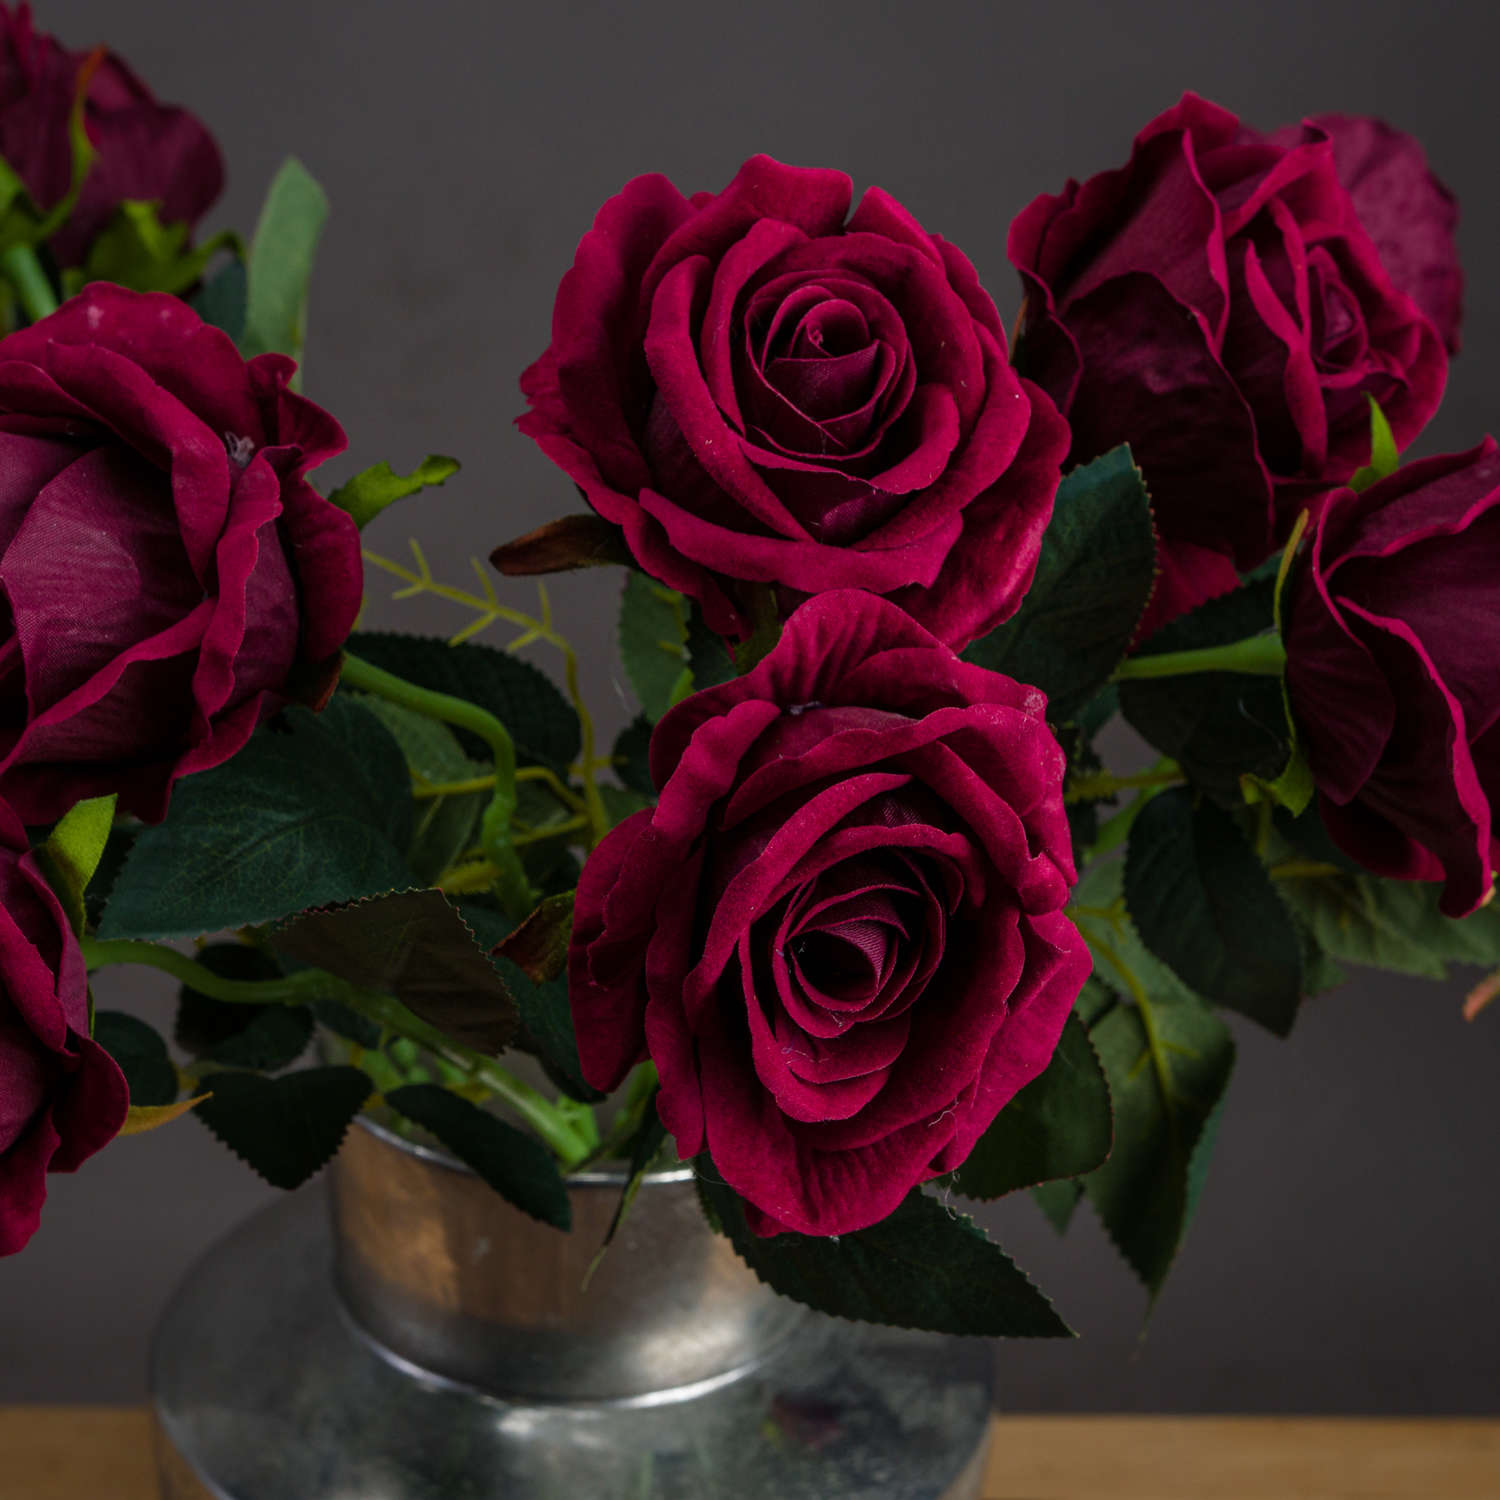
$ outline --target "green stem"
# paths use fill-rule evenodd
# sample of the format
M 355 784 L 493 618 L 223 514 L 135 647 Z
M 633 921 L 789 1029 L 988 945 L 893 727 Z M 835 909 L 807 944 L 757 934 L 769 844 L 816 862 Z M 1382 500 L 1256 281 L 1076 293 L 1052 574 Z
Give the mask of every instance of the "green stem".
M 56 311 L 59 304 L 51 284 L 34 250 L 28 245 L 17 245 L 0 255 L 0 269 L 15 291 L 30 320 L 36 322 Z
M 319 969 L 306 969 L 278 980 L 240 981 L 223 978 L 193 958 L 150 942 L 130 940 L 102 940 L 86 936 L 80 941 L 89 970 L 131 962 L 157 968 L 213 999 L 234 1003 L 270 1003 L 301 1004 L 320 997 L 337 997 L 386 1030 L 416 1043 L 510 1106 L 553 1149 L 566 1169 L 578 1165 L 593 1149 L 592 1131 L 581 1130 L 543 1096 L 483 1054 L 451 1041 L 440 1029 L 416 1015 L 393 996 L 355 987 Z
M 340 677 L 348 686 L 369 692 L 426 717 L 470 730 L 489 745 L 495 764 L 495 785 L 491 802 L 483 817 L 482 834 L 487 854 L 496 867 L 495 885 L 510 915 L 519 918 L 529 913 L 536 901 L 510 839 L 510 826 L 517 802 L 515 786 L 516 762 L 514 743 L 504 724 L 488 711 L 464 699 L 420 687 L 354 655 L 345 652 Z
M 79 940 L 89 971 L 112 965 L 128 963 L 147 965 L 163 971 L 202 994 L 227 1003 L 267 1004 L 301 1004 L 326 992 L 330 976 L 314 968 L 281 978 L 257 981 L 223 978 L 203 964 L 179 952 L 149 942 L 130 940 L 102 940 L 85 935 Z
M 394 997 L 376 992 L 360 991 L 355 1008 L 370 1019 L 424 1047 L 436 1057 L 452 1065 L 511 1107 L 554 1151 L 565 1169 L 575 1166 L 589 1156 L 593 1142 L 550 1101 L 488 1057 L 450 1040 L 441 1030 L 412 1013 Z
M 1116 670 L 1111 681 L 1151 679 L 1198 673 L 1220 671 L 1256 675 L 1280 676 L 1284 670 L 1286 659 L 1285 647 L 1280 636 L 1274 633 L 1259 635 L 1223 646 L 1131 657 Z
M 1157 788 L 1183 781 L 1185 776 L 1175 761 L 1167 760 L 1148 770 L 1137 773 L 1121 775 L 1106 771 L 1079 774 L 1067 783 L 1064 799 L 1067 804 L 1110 797 L 1121 790 L 1150 787 Z

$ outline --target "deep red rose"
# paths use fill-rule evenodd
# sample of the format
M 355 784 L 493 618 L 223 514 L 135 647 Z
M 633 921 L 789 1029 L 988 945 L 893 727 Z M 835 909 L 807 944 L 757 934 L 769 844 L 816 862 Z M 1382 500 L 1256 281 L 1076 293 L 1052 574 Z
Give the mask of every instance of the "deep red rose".
M 117 1065 L 89 1035 L 87 981 L 84 958 L 58 901 L 28 851 L 24 830 L 11 812 L 0 803 L 0 1256 L 20 1251 L 36 1230 L 46 1193 L 47 1171 L 72 1171 L 115 1136 L 125 1121 L 128 1105 L 127 1084 Z
M 1444 316 L 1443 334 L 1455 339 L 1459 275 L 1451 241 L 1451 198 L 1430 177 L 1414 182 L 1421 153 L 1405 138 L 1371 121 L 1313 121 L 1270 138 L 1242 126 L 1234 115 L 1190 94 L 1140 132 L 1129 164 L 1036 200 L 1012 223 L 1008 251 L 1027 291 L 1020 363 L 1067 412 L 1078 462 L 1128 440 L 1150 486 L 1159 530 L 1161 575 L 1144 632 L 1235 584 L 1237 571 L 1255 567 L 1275 550 L 1302 509 L 1348 479 L 1371 455 L 1368 396 L 1378 400 L 1402 448 L 1414 438 L 1438 406 L 1447 373 L 1443 337 L 1409 292 Z M 1387 209 L 1398 192 L 1426 218 L 1396 227 Z M 1393 259 L 1384 267 L 1371 233 Z
M 28 824 L 55 819 L 82 798 L 118 791 L 121 807 L 151 821 L 164 816 L 175 777 L 219 764 L 239 750 L 259 721 L 292 699 L 318 703 L 330 690 L 363 590 L 358 532 L 350 517 L 310 488 L 305 472 L 344 448 L 344 433 L 329 414 L 286 388 L 295 364 L 279 354 L 243 361 L 230 339 L 174 297 L 94 284 L 51 316 L 0 341 L 0 791 Z
M 1451 916 L 1464 915 L 1487 898 L 1499 853 L 1492 812 L 1500 795 L 1500 448 L 1489 438 L 1471 452 L 1414 462 L 1362 493 L 1336 491 L 1323 510 L 1285 604 L 1286 689 L 1318 788 L 1323 819 L 1334 840 L 1355 859 L 1384 877 L 1445 881 L 1442 908 Z
M 1075 875 L 1062 794 L 1064 755 L 1045 724 L 1043 694 L 997 673 L 964 663 L 895 605 L 863 592 L 834 591 L 801 606 L 773 651 L 748 675 L 691 696 L 662 719 L 651 741 L 651 767 L 661 802 L 621 823 L 590 856 L 577 888 L 569 987 L 583 1069 L 591 1084 L 608 1089 L 648 1055 L 661 1073 L 660 1113 L 684 1159 L 708 1148 L 719 1172 L 747 1202 L 757 1232 L 847 1233 L 881 1220 L 916 1184 L 958 1167 L 1003 1105 L 1045 1068 L 1092 961 L 1064 910 Z
M 157 201 L 162 221 L 196 223 L 220 196 L 225 174 L 218 146 L 206 127 L 185 109 L 161 104 L 121 58 L 106 52 L 93 66 L 87 84 L 85 127 L 97 154 L 69 220 L 47 243 L 62 266 L 82 264 L 90 244 L 125 200 Z M 71 185 L 73 166 L 70 121 L 81 74 L 91 54 L 67 50 L 49 35 L 34 30 L 29 3 L 13 9 L 0 3 L 0 157 L 20 176 L 33 200 L 45 212 L 64 199 Z
M 760 155 L 747 162 L 725 192 L 684 198 L 663 176 L 638 177 L 601 209 L 557 295 L 551 346 L 522 379 L 531 409 L 517 425 L 573 478 L 597 514 L 617 525 L 642 568 L 700 603 L 709 627 L 732 638 L 746 632 L 746 584 L 777 584 L 785 604 L 835 588 L 861 588 L 890 597 L 951 645 L 961 646 L 1010 616 L 1031 582 L 1058 482 L 1067 433 L 1050 401 L 1009 367 L 1003 325 L 969 262 L 879 189 L 869 189 L 850 218 L 851 181 L 835 171 L 791 168 Z

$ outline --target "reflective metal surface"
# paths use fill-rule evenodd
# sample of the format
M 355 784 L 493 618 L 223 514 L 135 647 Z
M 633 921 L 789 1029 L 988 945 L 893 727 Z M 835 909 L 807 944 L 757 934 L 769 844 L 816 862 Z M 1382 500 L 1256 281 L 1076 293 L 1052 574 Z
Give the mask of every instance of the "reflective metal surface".
M 577 1284 L 602 1235 L 589 1194 L 612 1211 L 617 1189 L 581 1184 L 573 1195 L 581 1230 L 569 1240 L 525 1221 L 481 1253 L 475 1230 L 495 1213 L 493 1194 L 470 1200 L 463 1172 L 401 1143 L 356 1132 L 333 1180 L 340 1277 L 359 1323 L 333 1288 L 335 1255 L 326 1191 L 316 1185 L 264 1211 L 211 1250 L 180 1289 L 157 1332 L 151 1368 L 163 1500 L 901 1500 L 978 1500 L 991 1391 L 991 1350 L 985 1342 L 914 1335 L 760 1306 L 763 1294 L 737 1260 L 726 1266 L 682 1176 L 646 1186 L 586 1294 Z M 557 1394 L 569 1382 L 629 1389 L 623 1399 L 585 1400 Z M 547 1400 L 514 1391 L 525 1370 L 552 1386 Z M 694 1294 L 707 1300 L 701 1329 L 689 1313 Z M 476 1388 L 481 1382 L 511 1388 L 506 1399 Z
M 605 1172 L 576 1175 L 571 1182 L 573 1232 L 563 1233 L 520 1213 L 465 1168 L 374 1127 L 353 1130 L 331 1171 L 337 1285 L 354 1320 L 385 1347 L 418 1366 L 493 1394 L 575 1400 L 642 1398 L 728 1376 L 762 1358 L 808 1315 L 804 1309 L 766 1290 L 722 1236 L 706 1234 L 690 1168 L 655 1174 L 643 1186 L 612 1245 L 588 1276 L 620 1199 L 624 1175 Z

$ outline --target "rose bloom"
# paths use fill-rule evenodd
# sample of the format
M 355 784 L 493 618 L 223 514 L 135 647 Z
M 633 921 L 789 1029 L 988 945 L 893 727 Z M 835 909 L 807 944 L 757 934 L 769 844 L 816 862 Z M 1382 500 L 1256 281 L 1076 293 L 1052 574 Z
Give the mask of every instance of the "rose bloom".
M 685 1159 L 707 1148 L 718 1172 L 746 1200 L 753 1229 L 833 1235 L 869 1226 L 889 1214 L 915 1185 L 959 1166 L 1000 1109 L 1046 1067 L 1092 961 L 1064 910 L 1075 875 L 1062 794 L 1064 755 L 1046 726 L 1041 692 L 962 661 L 896 606 L 866 593 L 835 591 L 801 606 L 771 653 L 746 676 L 691 696 L 662 719 L 651 741 L 651 768 L 661 802 L 621 823 L 589 857 L 578 886 L 570 954 L 570 991 L 583 1071 L 591 1084 L 609 1089 L 648 1055 L 660 1071 L 659 1113 Z
M 1322 817 L 1332 837 L 1352 857 L 1382 876 L 1446 882 L 1441 906 L 1449 916 L 1464 916 L 1488 896 L 1499 851 L 1491 813 L 1500 795 L 1500 448 L 1489 438 L 1470 452 L 1411 463 L 1359 495 L 1347 489 L 1331 496 L 1285 601 L 1286 683 L 1292 709 L 1319 791 Z
M 1445 340 L 1456 345 L 1460 290 L 1451 195 L 1431 177 L 1417 144 L 1375 121 L 1326 116 L 1272 136 L 1261 136 L 1218 107 L 1190 94 L 1139 133 L 1128 165 L 1036 199 L 1012 224 L 1008 251 L 1027 292 L 1019 364 L 1049 392 L 1069 416 L 1076 462 L 1128 440 L 1150 488 L 1159 530 L 1161 575 L 1144 631 L 1227 589 L 1275 550 L 1301 509 L 1368 462 L 1371 449 L 1370 396 L 1379 403 L 1401 448 L 1414 438 L 1438 406 L 1446 376 Z
M 23 830 L 11 812 L 0 804 L 0 1256 L 20 1251 L 36 1230 L 45 1196 L 47 1171 L 73 1171 L 119 1132 L 128 1110 L 128 1089 L 118 1066 L 89 1035 L 87 979 L 83 956 L 58 901 L 38 869 Z
M 125 200 L 156 201 L 162 221 L 196 223 L 220 196 L 225 175 L 219 149 L 205 126 L 186 110 L 162 104 L 120 58 L 104 52 L 88 75 L 84 127 L 97 154 L 68 222 L 47 243 L 60 265 L 81 265 L 91 243 Z M 72 180 L 71 115 L 88 53 L 71 51 L 33 27 L 29 3 L 14 8 L 0 3 L 0 156 L 21 178 L 33 201 L 45 214 L 68 194 Z
M 278 354 L 243 361 L 229 338 L 175 298 L 96 284 L 35 325 L 0 340 L 0 584 L 6 608 L 0 619 L 0 793 L 28 824 L 54 820 L 80 799 L 117 791 L 121 808 L 151 821 L 164 816 L 175 777 L 216 765 L 237 752 L 259 721 L 291 700 L 321 703 L 336 679 L 338 657 L 362 598 L 358 532 L 350 516 L 317 494 L 304 478 L 309 468 L 344 449 L 343 431 L 326 412 L 286 388 L 295 364 Z
M 841 172 L 788 167 L 761 155 L 748 161 L 725 191 L 684 197 L 660 175 L 636 178 L 602 208 L 557 293 L 551 346 L 522 379 L 531 410 L 517 425 L 575 480 L 592 509 L 617 527 L 641 568 L 699 602 L 709 628 L 736 639 L 747 632 L 746 586 L 775 584 L 785 605 L 832 588 L 859 588 L 888 596 L 957 648 L 1012 615 L 1032 580 L 1068 437 L 1049 399 L 1010 369 L 1001 320 L 966 258 L 873 187 L 850 217 L 851 183 Z

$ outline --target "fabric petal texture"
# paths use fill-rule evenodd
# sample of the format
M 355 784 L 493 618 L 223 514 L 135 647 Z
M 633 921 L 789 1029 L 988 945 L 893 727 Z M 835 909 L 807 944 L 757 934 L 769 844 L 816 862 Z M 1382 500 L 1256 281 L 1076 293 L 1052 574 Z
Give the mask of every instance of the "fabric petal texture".
M 618 827 L 590 856 L 579 884 L 569 959 L 572 1005 L 583 1069 L 591 1084 L 610 1089 L 643 1057 L 658 1066 L 660 1113 L 685 1158 L 707 1148 L 759 1233 L 846 1234 L 884 1218 L 916 1184 L 957 1167 L 999 1111 L 1047 1065 L 1092 960 L 1064 911 L 1075 877 L 1062 793 L 1064 755 L 1047 726 L 1039 691 L 966 662 L 897 605 L 869 592 L 834 590 L 809 599 L 789 617 L 777 646 L 749 673 L 691 696 L 665 715 L 652 737 L 651 768 L 661 801 Z
M 1304 509 L 1316 509 L 1370 459 L 1370 399 L 1378 402 L 1401 448 L 1414 441 L 1442 399 L 1448 353 L 1457 348 L 1462 279 L 1453 245 L 1453 198 L 1430 173 L 1417 143 L 1375 120 L 1327 115 L 1266 136 L 1194 94 L 1143 128 L 1126 165 L 1036 199 L 1012 223 L 1008 249 L 1026 296 L 1016 364 L 1055 400 L 1072 427 L 1071 462 L 1083 462 L 1127 441 L 1153 495 L 1164 578 L 1139 638 L 1218 593 L 1277 551 Z
M 229 339 L 176 298 L 95 283 L 49 317 L 0 341 L 0 454 L 7 462 L 0 494 L 0 585 L 6 608 L 0 632 L 0 791 L 27 823 L 45 823 L 85 797 L 117 792 L 122 809 L 154 822 L 164 816 L 176 777 L 221 763 L 241 747 L 257 722 L 292 701 L 323 701 L 363 594 L 358 532 L 351 518 L 307 485 L 306 469 L 343 449 L 343 433 L 331 417 L 285 387 L 293 366 L 277 355 L 245 363 Z
M 1493 811 L 1500 794 L 1500 758 L 1495 755 L 1500 714 L 1500 581 L 1492 564 L 1500 550 L 1500 448 L 1489 438 L 1472 451 L 1414 462 L 1359 494 L 1344 488 L 1329 498 L 1287 596 L 1287 692 L 1321 797 L 1324 823 L 1349 855 L 1382 876 L 1443 881 L 1443 911 L 1454 917 L 1468 913 L 1492 895 L 1497 855 Z
M 722 193 L 683 198 L 663 177 L 636 178 L 603 207 L 557 292 L 551 345 L 521 381 L 530 408 L 517 425 L 574 479 L 597 514 L 617 526 L 641 568 L 697 601 L 710 628 L 734 640 L 749 632 L 748 598 L 757 586 L 774 585 L 784 611 L 827 590 L 857 588 L 892 597 L 956 650 L 1012 615 L 1031 581 L 1058 484 L 1067 435 L 1048 396 L 1011 370 L 999 317 L 963 254 L 924 230 L 888 193 L 872 188 L 850 215 L 851 185 L 842 173 L 798 168 L 755 156 Z

